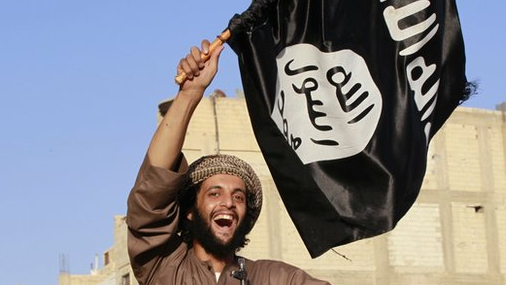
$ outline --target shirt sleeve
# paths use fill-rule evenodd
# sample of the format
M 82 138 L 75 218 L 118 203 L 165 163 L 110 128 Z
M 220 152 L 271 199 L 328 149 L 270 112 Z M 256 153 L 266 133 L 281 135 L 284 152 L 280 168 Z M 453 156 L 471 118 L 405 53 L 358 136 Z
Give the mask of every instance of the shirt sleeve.
M 137 178 L 128 198 L 126 222 L 128 226 L 127 246 L 131 264 L 134 272 L 140 284 L 148 284 L 150 278 L 156 270 L 156 265 L 160 263 L 162 256 L 167 256 L 181 246 L 183 240 L 177 235 L 179 220 L 179 208 L 177 201 L 178 186 L 183 178 L 187 168 L 187 163 L 182 153 L 179 162 L 173 170 L 165 169 L 153 166 L 146 155 L 139 171 Z

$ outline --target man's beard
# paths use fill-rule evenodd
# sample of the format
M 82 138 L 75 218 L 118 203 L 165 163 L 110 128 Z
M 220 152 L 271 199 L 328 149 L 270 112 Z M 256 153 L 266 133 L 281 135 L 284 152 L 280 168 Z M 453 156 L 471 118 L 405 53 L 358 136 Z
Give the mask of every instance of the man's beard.
M 244 220 L 239 224 L 231 239 L 227 242 L 223 242 L 216 237 L 211 230 L 211 226 L 195 207 L 192 211 L 193 213 L 193 218 L 190 224 L 190 230 L 192 233 L 193 238 L 199 242 L 207 252 L 218 258 L 223 258 L 228 257 L 230 254 L 234 254 L 238 248 L 244 246 L 244 244 L 246 233 L 246 224 Z

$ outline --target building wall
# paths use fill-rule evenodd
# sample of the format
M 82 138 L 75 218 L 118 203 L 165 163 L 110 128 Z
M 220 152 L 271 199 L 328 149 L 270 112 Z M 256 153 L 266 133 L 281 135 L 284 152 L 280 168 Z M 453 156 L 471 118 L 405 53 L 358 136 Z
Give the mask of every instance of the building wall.
M 243 99 L 205 98 L 199 106 L 189 127 L 183 151 L 190 162 L 203 155 L 217 152 L 236 155 L 248 161 L 260 176 L 264 190 L 264 207 L 255 228 L 249 236 L 252 242 L 239 254 L 252 259 L 277 259 L 299 266 L 315 276 L 328 280 L 333 284 L 374 284 L 378 285 L 439 284 L 506 284 L 506 148 L 506 121 L 504 112 L 462 108 L 458 108 L 430 144 L 426 176 L 418 200 L 393 231 L 380 236 L 338 247 L 315 260 L 311 260 L 282 203 L 254 138 Z M 99 271 L 102 276 L 114 276 L 115 284 L 123 284 L 128 273 L 131 284 L 137 284 L 129 268 L 125 245 L 126 228 L 123 217 L 117 216 L 115 220 L 115 244 L 107 251 L 112 261 Z M 77 285 L 106 284 L 105 283 L 65 283 L 60 285 Z

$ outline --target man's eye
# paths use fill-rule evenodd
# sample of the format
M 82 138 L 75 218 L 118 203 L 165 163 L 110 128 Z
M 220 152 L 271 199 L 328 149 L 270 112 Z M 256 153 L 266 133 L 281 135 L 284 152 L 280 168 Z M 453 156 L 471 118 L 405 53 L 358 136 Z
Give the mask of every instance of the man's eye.
M 210 192 L 208 195 L 211 197 L 218 197 L 219 195 L 219 193 L 217 192 Z
M 234 195 L 234 199 L 239 202 L 244 202 L 245 199 L 244 196 L 240 195 Z

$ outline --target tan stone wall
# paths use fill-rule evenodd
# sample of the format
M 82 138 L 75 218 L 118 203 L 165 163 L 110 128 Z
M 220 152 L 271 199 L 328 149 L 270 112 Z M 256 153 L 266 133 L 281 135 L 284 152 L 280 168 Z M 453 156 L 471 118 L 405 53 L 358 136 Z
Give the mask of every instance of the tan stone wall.
M 427 171 L 420 195 L 415 204 L 392 232 L 379 236 L 339 247 L 314 260 L 310 258 L 283 205 L 253 136 L 244 99 L 205 98 L 199 106 L 189 127 L 183 153 L 191 162 L 202 155 L 219 152 L 236 155 L 250 162 L 261 178 L 264 191 L 264 205 L 259 220 L 249 237 L 252 241 L 240 254 L 252 259 L 279 259 L 303 268 L 312 274 L 335 284 L 374 284 L 378 285 L 437 284 L 506 284 L 506 125 L 504 112 L 459 108 L 436 136 L 429 148 Z M 125 227 L 122 217 L 115 217 L 115 245 L 110 250 L 114 259 L 114 266 L 101 272 L 118 272 L 115 276 L 122 276 L 128 269 L 125 246 Z
M 103 283 L 103 282 L 109 278 L 108 276 L 104 275 L 76 275 L 64 274 L 60 274 L 59 279 L 59 284 L 62 285 L 94 285 Z

